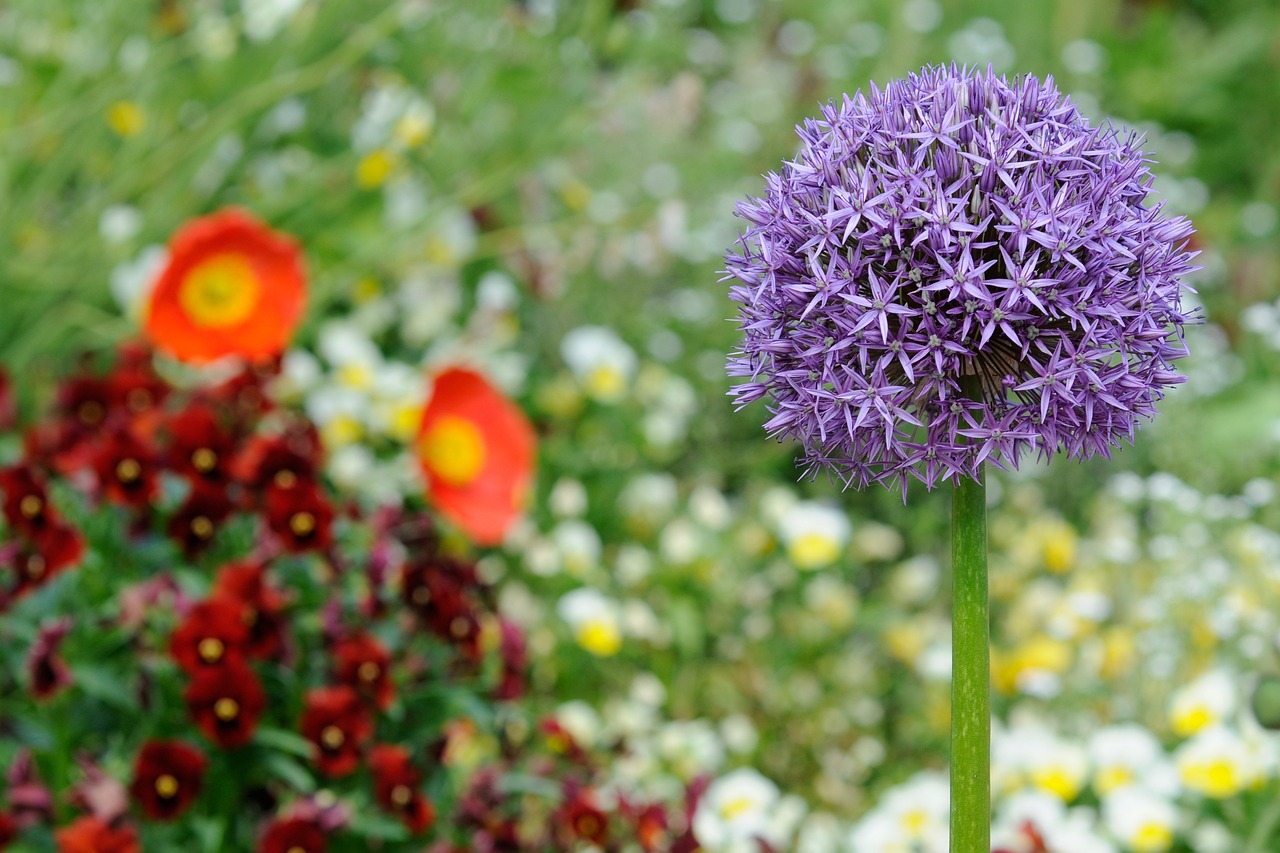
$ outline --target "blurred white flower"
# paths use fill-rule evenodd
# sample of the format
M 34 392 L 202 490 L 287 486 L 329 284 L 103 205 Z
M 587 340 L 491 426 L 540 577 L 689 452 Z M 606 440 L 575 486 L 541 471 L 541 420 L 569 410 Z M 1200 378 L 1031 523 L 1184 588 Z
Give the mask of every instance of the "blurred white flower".
M 1202 730 L 1178 748 L 1174 756 L 1180 779 L 1185 787 L 1215 799 L 1227 799 L 1262 781 L 1273 768 L 1263 745 L 1246 739 L 1236 732 L 1219 724 Z
M 591 654 L 601 657 L 613 656 L 622 646 L 621 613 L 617 602 L 588 587 L 581 587 L 562 596 L 557 605 L 557 612 L 569 627 L 577 643 Z
M 598 564 L 602 550 L 602 543 L 599 533 L 587 522 L 577 518 L 560 521 L 552 530 L 550 535 L 557 548 L 558 555 L 565 570 L 572 576 L 580 578 Z
M 850 850 L 860 853 L 946 853 L 949 839 L 949 783 L 944 773 L 924 770 L 902 784 L 888 790 L 874 809 L 854 826 L 849 842 Z
M 813 501 L 800 501 L 790 507 L 779 522 L 778 534 L 787 549 L 788 558 L 799 569 L 814 569 L 829 565 L 837 560 L 847 548 L 852 532 L 851 524 L 843 511 L 836 507 Z
M 610 328 L 599 326 L 581 326 L 569 332 L 561 341 L 561 353 L 565 362 L 590 397 L 600 402 L 611 403 L 621 400 L 629 389 L 637 367 L 637 358 L 634 351 Z
M 133 260 L 121 263 L 112 270 L 110 278 L 111 293 L 126 315 L 136 322 L 141 323 L 144 309 L 158 276 L 168 261 L 168 251 L 164 246 L 151 245 L 143 248 Z
M 1092 786 L 1099 795 L 1105 796 L 1121 788 L 1139 783 L 1158 784 L 1163 779 L 1171 779 L 1176 787 L 1176 776 L 1171 772 L 1158 739 L 1151 731 L 1138 724 L 1128 723 L 1109 726 L 1093 732 L 1088 744 L 1088 751 L 1093 767 Z M 1161 793 L 1173 793 L 1163 789 Z
M 562 477 L 553 485 L 548 498 L 548 506 L 553 514 L 562 518 L 572 518 L 580 516 L 586 512 L 588 505 L 588 493 L 581 481 L 568 477 Z
M 753 769 L 740 768 L 712 781 L 700 801 L 692 822 L 695 835 L 708 853 L 738 849 L 736 845 L 754 842 L 754 838 L 769 835 L 771 813 L 779 800 L 780 794 L 776 785 Z
M 251 40 L 258 42 L 269 40 L 283 30 L 304 5 L 307 0 L 242 0 L 241 7 L 245 35 Z
M 1177 826 L 1177 813 L 1173 804 L 1164 798 L 1138 787 L 1130 786 L 1118 790 L 1105 797 L 1102 806 L 1103 820 L 1109 832 L 1121 842 L 1126 849 L 1139 853 L 1163 853 L 1172 846 Z
M 1173 693 L 1169 701 L 1169 717 L 1171 726 L 1175 734 L 1184 737 L 1190 736 L 1217 724 L 1234 712 L 1237 706 L 1238 678 L 1222 669 L 1214 669 L 1207 672 L 1191 683 L 1182 687 Z
M 99 233 L 108 244 L 117 244 L 126 242 L 136 236 L 142 226 L 142 214 L 137 208 L 130 205 L 113 205 L 104 209 L 99 219 Z

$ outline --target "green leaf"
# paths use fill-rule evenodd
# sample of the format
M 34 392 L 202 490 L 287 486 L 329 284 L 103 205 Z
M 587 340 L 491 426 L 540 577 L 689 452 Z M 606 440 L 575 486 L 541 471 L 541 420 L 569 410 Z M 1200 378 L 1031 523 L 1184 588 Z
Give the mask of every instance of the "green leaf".
M 115 708 L 130 712 L 137 712 L 139 708 L 138 700 L 132 689 L 131 680 L 99 668 L 87 665 L 70 665 L 74 684 L 87 695 Z
M 277 728 L 262 727 L 257 730 L 255 740 L 258 744 L 306 759 L 310 759 L 314 751 L 313 745 L 308 740 L 297 733 L 288 730 Z
M 278 753 L 267 753 L 264 763 L 270 773 L 283 781 L 296 791 L 310 793 L 316 789 L 315 779 L 307 768 L 290 756 Z
M 348 828 L 351 833 L 367 838 L 374 838 L 392 841 L 405 840 L 409 838 L 409 833 L 406 827 L 397 821 L 379 814 L 366 811 L 358 812 L 354 816 Z

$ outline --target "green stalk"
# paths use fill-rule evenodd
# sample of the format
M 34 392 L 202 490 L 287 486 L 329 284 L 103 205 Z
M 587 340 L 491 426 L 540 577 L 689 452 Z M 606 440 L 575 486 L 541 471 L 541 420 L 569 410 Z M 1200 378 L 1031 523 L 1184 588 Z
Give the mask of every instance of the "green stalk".
M 950 853 L 990 853 L 990 687 L 985 474 L 980 466 L 977 479 L 961 478 L 954 488 L 952 510 L 953 619 L 950 797 Z

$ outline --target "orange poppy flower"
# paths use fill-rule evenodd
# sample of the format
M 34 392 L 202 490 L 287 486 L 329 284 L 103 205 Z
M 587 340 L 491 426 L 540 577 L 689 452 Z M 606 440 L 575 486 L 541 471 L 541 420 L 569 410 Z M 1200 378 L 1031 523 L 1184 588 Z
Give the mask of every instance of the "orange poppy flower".
M 169 247 L 170 257 L 151 294 L 144 329 L 156 346 L 184 362 L 203 363 L 233 354 L 252 360 L 282 353 L 301 317 L 305 301 L 305 278 L 300 249 L 289 237 L 272 231 L 242 210 L 230 209 L 191 221 L 172 237 Z
M 535 452 L 535 437 L 532 427 L 519 408 L 490 385 L 480 374 L 464 368 L 448 368 L 435 377 L 432 395 L 424 411 L 418 433 L 417 450 L 435 507 L 480 545 L 497 545 L 526 505 L 531 484 Z

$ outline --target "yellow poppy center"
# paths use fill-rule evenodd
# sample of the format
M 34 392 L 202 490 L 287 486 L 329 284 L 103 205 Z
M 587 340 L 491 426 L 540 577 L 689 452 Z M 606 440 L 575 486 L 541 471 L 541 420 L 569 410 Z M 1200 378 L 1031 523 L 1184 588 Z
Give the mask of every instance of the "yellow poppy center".
M 163 798 L 171 798 L 175 796 L 178 791 L 179 784 L 175 777 L 169 774 L 161 774 L 155 781 L 155 789 L 157 794 Z
M 238 254 L 220 254 L 198 265 L 184 277 L 179 292 L 179 301 L 184 311 L 196 325 L 217 328 L 236 325 L 245 321 L 257 306 L 260 294 L 259 282 L 247 258 Z
M 432 474 L 450 486 L 465 486 L 477 477 L 484 466 L 486 453 L 483 439 L 478 428 L 471 422 L 461 418 L 448 416 L 440 419 L 426 434 L 421 443 L 421 450 L 425 465 Z

